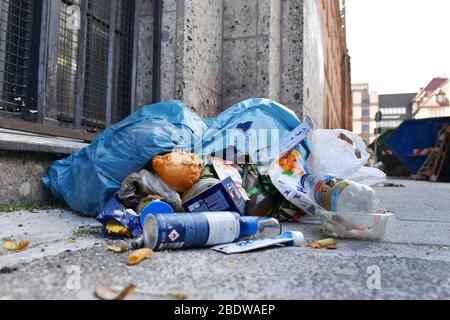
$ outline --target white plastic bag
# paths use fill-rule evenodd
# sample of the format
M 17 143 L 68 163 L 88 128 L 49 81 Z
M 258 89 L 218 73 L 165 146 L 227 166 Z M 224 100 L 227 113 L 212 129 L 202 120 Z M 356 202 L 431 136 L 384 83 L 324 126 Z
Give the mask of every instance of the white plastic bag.
M 379 169 L 365 166 L 361 167 L 357 172 L 346 178 L 359 183 L 364 184 L 371 186 L 373 186 L 386 181 L 387 177 L 385 173 L 380 170 Z
M 336 130 L 316 130 L 313 135 L 313 151 L 311 156 L 308 160 L 308 166 L 311 172 L 331 174 L 340 177 L 349 179 L 363 184 L 372 185 L 386 181 L 386 175 L 378 169 L 366 167 L 365 166 L 371 155 L 367 151 L 367 147 L 361 137 L 352 132 L 342 129 Z M 341 134 L 353 142 L 353 145 L 344 140 L 340 139 Z M 361 157 L 356 156 L 357 151 Z

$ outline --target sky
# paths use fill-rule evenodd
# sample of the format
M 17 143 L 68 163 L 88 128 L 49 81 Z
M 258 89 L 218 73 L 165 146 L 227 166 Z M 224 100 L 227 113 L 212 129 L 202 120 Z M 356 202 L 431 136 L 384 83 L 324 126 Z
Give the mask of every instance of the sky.
M 448 77 L 450 73 L 450 0 L 346 0 L 347 14 L 347 39 L 352 69 L 352 83 L 368 82 L 372 91 L 376 91 L 380 94 L 417 92 L 421 87 L 425 87 L 433 77 L 442 76 Z

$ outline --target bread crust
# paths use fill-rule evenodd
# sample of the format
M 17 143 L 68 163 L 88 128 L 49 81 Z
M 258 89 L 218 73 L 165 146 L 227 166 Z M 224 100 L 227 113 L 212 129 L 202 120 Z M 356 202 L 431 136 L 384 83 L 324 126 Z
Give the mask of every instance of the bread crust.
M 178 192 L 183 193 L 187 192 L 190 189 L 199 181 L 202 170 L 202 163 L 199 156 L 191 153 L 183 152 L 176 152 L 156 157 L 152 160 L 152 165 L 154 170 L 168 186 Z

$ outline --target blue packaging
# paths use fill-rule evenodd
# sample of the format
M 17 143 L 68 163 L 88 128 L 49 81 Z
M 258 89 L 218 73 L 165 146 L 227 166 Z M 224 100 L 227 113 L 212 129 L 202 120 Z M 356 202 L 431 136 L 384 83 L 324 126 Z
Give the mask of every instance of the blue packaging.
M 183 206 L 186 212 L 215 212 L 226 211 L 237 212 L 244 215 L 245 205 L 245 200 L 231 177 L 228 177 L 220 183 L 206 190 L 183 204 Z
M 113 196 L 108 202 L 97 218 L 97 221 L 105 225 L 112 220 L 116 221 L 122 225 L 128 228 L 133 237 L 138 237 L 142 235 L 142 230 L 139 217 L 132 209 L 128 209 L 123 206 L 118 200 L 116 196 Z

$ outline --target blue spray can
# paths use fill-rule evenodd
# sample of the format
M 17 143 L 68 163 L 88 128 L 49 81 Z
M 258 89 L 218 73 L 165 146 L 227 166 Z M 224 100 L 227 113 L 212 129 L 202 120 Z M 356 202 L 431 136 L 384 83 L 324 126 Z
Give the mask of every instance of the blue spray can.
M 187 213 L 163 214 L 151 214 L 146 217 L 143 227 L 145 246 L 154 250 L 169 250 L 191 248 L 209 247 L 221 244 L 231 243 L 248 239 L 258 239 L 277 236 L 281 234 L 281 225 L 275 218 L 253 217 L 241 217 L 238 213 L 232 212 L 205 212 L 203 213 Z

